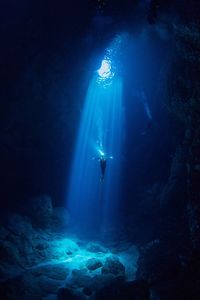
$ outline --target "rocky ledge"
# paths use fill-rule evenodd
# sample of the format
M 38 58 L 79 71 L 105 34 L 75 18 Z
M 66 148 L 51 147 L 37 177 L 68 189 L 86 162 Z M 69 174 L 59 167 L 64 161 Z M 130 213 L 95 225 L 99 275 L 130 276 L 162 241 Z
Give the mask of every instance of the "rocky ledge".
M 39 300 L 46 299 L 51 300 L 55 299 L 64 300 L 89 299 L 93 300 L 104 299 L 119 299 L 123 300 L 130 299 L 148 299 L 148 288 L 144 282 L 134 280 L 137 267 L 138 252 L 135 246 L 125 241 L 117 246 L 117 243 L 110 245 L 103 245 L 97 241 L 90 241 L 80 240 L 75 237 L 71 238 L 67 232 L 67 221 L 69 218 L 68 214 L 64 208 L 53 208 L 50 199 L 44 196 L 41 199 L 37 198 L 35 202 L 35 207 L 31 210 L 31 214 L 13 214 L 9 218 L 0 228 L 0 294 L 2 299 Z M 45 206 L 44 217 L 42 214 L 42 210 Z

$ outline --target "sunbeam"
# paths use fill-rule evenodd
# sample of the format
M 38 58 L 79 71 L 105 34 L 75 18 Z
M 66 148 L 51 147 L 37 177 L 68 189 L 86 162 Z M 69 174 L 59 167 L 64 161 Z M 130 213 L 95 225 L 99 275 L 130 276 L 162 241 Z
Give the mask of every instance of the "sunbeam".
M 69 188 L 68 199 L 68 205 L 72 223 L 76 223 L 82 233 L 85 228 L 89 233 L 93 228 L 97 233 L 104 227 L 116 220 L 118 206 L 120 194 L 120 178 L 123 120 L 122 94 L 123 86 L 122 79 L 117 72 L 114 72 L 115 62 L 109 54 L 110 48 L 109 48 L 104 59 L 102 61 L 101 66 L 92 78 L 88 88 L 77 141 Z

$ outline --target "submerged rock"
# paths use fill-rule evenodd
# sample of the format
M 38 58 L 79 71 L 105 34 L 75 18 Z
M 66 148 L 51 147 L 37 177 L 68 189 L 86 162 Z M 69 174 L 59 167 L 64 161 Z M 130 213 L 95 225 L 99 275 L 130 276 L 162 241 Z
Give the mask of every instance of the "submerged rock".
M 75 269 L 73 270 L 72 271 L 72 275 L 71 275 L 72 277 L 71 278 L 70 285 L 78 287 L 82 287 L 87 286 L 88 282 L 92 279 L 91 278 L 88 274 L 86 269 L 81 270 Z
M 93 271 L 103 266 L 102 262 L 98 259 L 96 258 L 92 258 L 90 259 L 86 262 L 86 266 L 89 270 Z
M 68 258 L 69 254 L 71 255 L 75 255 L 78 251 L 79 249 L 79 245 L 78 247 L 77 243 L 70 239 L 57 239 L 59 240 L 54 240 L 54 241 L 49 243 L 50 247 L 50 251 L 49 255 L 54 259 L 64 259 Z
M 108 250 L 99 244 L 91 242 L 89 243 L 88 244 L 86 248 L 87 251 L 95 253 L 101 252 L 103 253 L 107 253 L 108 251 Z
M 57 280 L 50 278 L 46 276 L 40 276 L 38 279 L 39 286 L 41 290 L 43 295 L 54 294 L 56 294 L 59 288 L 62 286 L 63 282 L 61 280 Z
M 95 276 L 91 278 L 91 280 L 87 282 L 86 288 L 92 293 L 94 291 L 99 290 L 111 284 L 112 283 L 116 282 L 117 280 L 115 276 L 111 274 L 103 274 L 99 275 L 95 275 Z
M 65 280 L 69 273 L 69 269 L 67 268 L 65 264 L 59 264 L 57 265 L 50 265 L 42 266 L 32 270 L 32 274 L 36 275 L 34 276 L 39 276 L 44 275 L 49 278 L 51 279 L 60 280 Z
M 101 269 L 102 274 L 112 274 L 116 276 L 120 276 L 125 277 L 125 266 L 119 261 L 118 257 L 114 256 L 109 256 L 111 257 L 106 258 L 105 264 L 103 265 L 102 270 Z
M 27 212 L 31 219 L 31 221 L 35 227 L 44 228 L 48 227 L 51 223 L 51 221 L 53 213 L 53 209 L 52 202 L 50 197 L 46 195 L 44 195 L 31 199 L 30 203 L 28 209 L 27 207 L 28 212 Z

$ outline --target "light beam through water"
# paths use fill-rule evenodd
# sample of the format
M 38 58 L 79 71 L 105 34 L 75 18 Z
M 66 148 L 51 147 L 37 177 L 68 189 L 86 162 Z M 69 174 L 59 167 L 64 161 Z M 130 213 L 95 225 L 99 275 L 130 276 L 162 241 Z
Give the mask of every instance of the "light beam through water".
M 103 60 L 100 68 L 91 80 L 88 88 L 77 141 L 68 192 L 68 207 L 71 218 L 72 224 L 76 226 L 77 232 L 82 233 L 87 232 L 88 234 L 93 231 L 98 234 L 103 227 L 113 224 L 117 217 L 117 209 L 119 201 L 120 193 L 121 157 L 123 120 L 122 97 L 122 78 L 112 72 L 112 61 L 110 57 L 109 60 Z M 100 180 L 101 174 L 100 160 L 103 156 L 106 160 L 106 166 L 105 177 L 103 181 Z M 105 79 L 102 81 L 98 79 Z

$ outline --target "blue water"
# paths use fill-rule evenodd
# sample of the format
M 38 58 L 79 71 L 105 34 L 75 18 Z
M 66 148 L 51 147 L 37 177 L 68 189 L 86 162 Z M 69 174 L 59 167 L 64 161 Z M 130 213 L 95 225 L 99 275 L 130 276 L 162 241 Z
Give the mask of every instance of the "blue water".
M 107 226 L 114 224 L 117 219 L 118 207 L 120 198 L 121 166 L 122 155 L 123 123 L 122 90 L 122 79 L 118 76 L 114 76 L 110 79 L 101 81 L 97 72 L 93 77 L 90 82 L 87 93 L 78 135 L 72 168 L 68 194 L 68 207 L 71 219 L 72 226 L 76 227 L 77 232 L 89 232 L 94 231 L 98 234 Z M 101 180 L 101 172 L 100 163 L 98 159 L 103 152 L 107 160 L 107 164 L 104 181 Z

